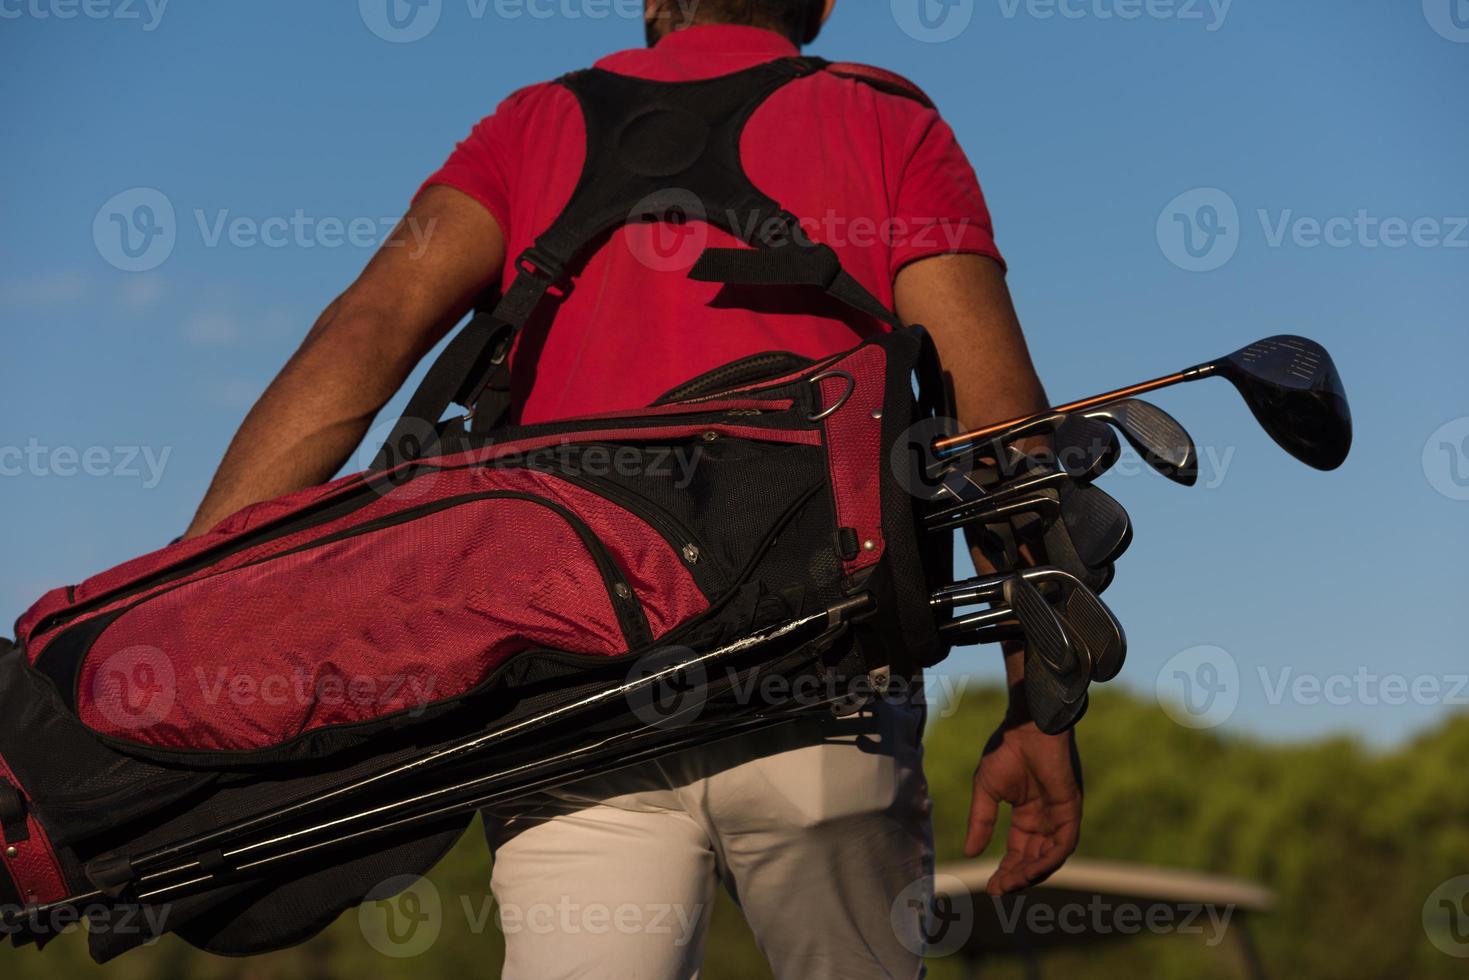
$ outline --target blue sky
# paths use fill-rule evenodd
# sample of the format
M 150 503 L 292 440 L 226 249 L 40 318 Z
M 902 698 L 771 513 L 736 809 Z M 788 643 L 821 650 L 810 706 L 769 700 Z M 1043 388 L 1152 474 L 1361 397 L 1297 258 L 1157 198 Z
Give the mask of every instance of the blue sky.
M 1347 731 L 1393 741 L 1468 703 L 1463 556 L 1469 524 L 1469 180 L 1469 134 L 1461 103 L 1469 77 L 1469 2 L 1310 0 L 954 0 L 948 16 L 931 0 L 926 28 L 914 0 L 844 0 L 814 54 L 880 64 L 910 76 L 934 95 L 970 153 L 989 197 L 1017 301 L 1049 391 L 1061 400 L 1182 367 L 1279 331 L 1312 335 L 1334 350 L 1354 401 L 1359 437 L 1353 460 L 1333 475 L 1303 469 L 1269 443 L 1225 384 L 1166 392 L 1157 400 L 1191 427 L 1205 453 L 1204 485 L 1189 492 L 1126 465 L 1103 483 L 1132 509 L 1139 535 L 1108 598 L 1129 627 L 1133 654 L 1121 683 L 1174 700 L 1186 682 L 1221 695 L 1182 720 L 1281 737 Z M 42 592 L 162 544 L 185 526 L 235 425 L 321 309 L 354 276 L 425 174 L 507 92 L 641 41 L 626 0 L 434 0 L 400 31 L 384 15 L 384 1 L 206 3 L 195 0 L 0 0 L 0 82 L 5 86 L 0 299 L 4 370 L 0 388 L 0 622 L 9 622 Z M 112 213 L 163 222 L 158 195 L 174 212 L 175 241 L 162 264 L 122 253 Z M 215 235 L 221 220 L 288 230 L 272 244 Z M 941 671 L 995 675 L 990 649 L 958 653 Z M 1217 235 L 1197 222 L 1218 214 Z

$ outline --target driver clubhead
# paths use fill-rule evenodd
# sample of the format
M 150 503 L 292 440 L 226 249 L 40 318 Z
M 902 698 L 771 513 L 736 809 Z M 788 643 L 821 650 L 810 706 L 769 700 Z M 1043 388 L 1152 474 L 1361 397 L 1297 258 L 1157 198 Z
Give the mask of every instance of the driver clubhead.
M 1084 418 L 1108 422 L 1115 426 L 1150 467 L 1168 479 L 1185 486 L 1194 486 L 1198 477 L 1198 457 L 1196 445 L 1186 429 L 1170 415 L 1151 403 L 1137 399 L 1123 399 L 1086 412 Z
M 1327 349 L 1310 339 L 1292 335 L 1279 335 L 1259 341 L 1213 363 L 1212 368 L 1231 382 L 1242 395 L 1261 427 L 1290 455 L 1316 469 L 1328 471 L 1340 467 L 1350 453 L 1353 437 L 1350 407 L 1337 369 Z

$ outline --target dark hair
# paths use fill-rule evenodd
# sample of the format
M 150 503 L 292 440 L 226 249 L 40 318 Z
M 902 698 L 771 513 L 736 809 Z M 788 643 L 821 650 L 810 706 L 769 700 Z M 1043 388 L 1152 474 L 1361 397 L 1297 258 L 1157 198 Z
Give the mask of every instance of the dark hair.
M 660 37 L 682 20 L 685 8 L 691 11 L 695 23 L 737 24 L 766 28 L 783 34 L 799 44 L 807 44 L 814 40 L 820 29 L 825 0 L 694 0 L 691 6 L 686 0 L 669 0 L 664 5 L 666 15 L 649 24 L 650 38 Z

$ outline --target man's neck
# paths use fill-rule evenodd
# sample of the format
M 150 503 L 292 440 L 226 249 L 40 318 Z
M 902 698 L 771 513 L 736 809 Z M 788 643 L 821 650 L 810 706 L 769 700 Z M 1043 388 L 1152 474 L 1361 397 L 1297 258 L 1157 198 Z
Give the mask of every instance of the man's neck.
M 648 48 L 654 47 L 661 41 L 673 34 L 692 29 L 712 27 L 737 27 L 767 31 L 790 41 L 800 47 L 800 41 L 775 28 L 761 25 L 736 24 L 726 21 L 695 19 L 690 23 L 668 26 L 668 18 L 656 18 L 645 21 L 646 36 Z

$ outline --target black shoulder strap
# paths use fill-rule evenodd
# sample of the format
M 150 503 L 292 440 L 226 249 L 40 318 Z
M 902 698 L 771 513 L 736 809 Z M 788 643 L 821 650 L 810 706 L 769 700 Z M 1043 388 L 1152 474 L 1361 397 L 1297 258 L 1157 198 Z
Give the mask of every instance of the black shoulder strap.
M 485 302 L 432 366 L 372 466 L 380 471 L 427 455 L 448 426 L 465 420 L 440 421 L 452 403 L 468 407 L 478 432 L 500 424 L 510 405 L 509 355 L 516 338 L 554 286 L 564 282 L 590 245 L 630 220 L 665 220 L 686 212 L 687 202 L 697 201 L 703 213 L 695 216 L 747 243 L 751 248 L 707 250 L 688 274 L 696 280 L 740 284 L 805 285 L 818 287 L 849 305 L 896 328 L 900 325 L 895 315 L 843 269 L 834 249 L 810 241 L 797 217 L 752 184 L 740 161 L 740 139 L 753 112 L 782 86 L 830 67 L 822 59 L 794 57 L 764 63 L 734 74 L 693 82 L 656 82 L 589 68 L 558 80 L 579 100 L 587 130 L 587 162 L 564 211 L 515 262 L 516 275 L 491 309 Z

